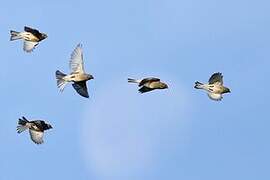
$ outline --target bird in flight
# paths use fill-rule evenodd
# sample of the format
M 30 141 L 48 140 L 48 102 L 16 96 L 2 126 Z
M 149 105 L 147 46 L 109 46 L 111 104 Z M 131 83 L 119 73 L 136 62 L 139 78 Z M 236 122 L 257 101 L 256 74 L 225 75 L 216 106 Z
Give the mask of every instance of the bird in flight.
M 89 98 L 88 90 L 87 88 L 86 81 L 93 79 L 95 78 L 90 74 L 87 74 L 84 69 L 84 63 L 83 58 L 82 45 L 80 44 L 79 43 L 73 52 L 72 52 L 69 64 L 71 71 L 71 73 L 67 75 L 58 70 L 56 72 L 57 85 L 61 92 L 64 90 L 66 84 L 70 82 L 73 82 L 72 86 L 77 92 L 77 93 L 86 98 Z
M 29 53 L 30 52 L 32 52 L 35 47 L 39 44 L 39 42 L 47 38 L 48 37 L 47 34 L 39 32 L 37 29 L 35 29 L 25 26 L 23 32 L 19 32 L 11 30 L 10 33 L 11 34 L 10 41 L 18 40 L 19 39 L 23 39 L 23 50 Z
M 29 129 L 30 136 L 33 142 L 37 144 L 41 144 L 45 141 L 43 141 L 44 131 L 52 128 L 52 126 L 51 125 L 46 123 L 45 121 L 41 120 L 28 121 L 25 117 L 23 117 L 21 118 L 23 119 L 19 118 L 17 129 L 17 132 L 20 133 L 21 133 L 26 130 Z
M 132 79 L 133 78 L 128 78 L 128 82 L 131 83 L 137 83 L 140 88 L 138 91 L 141 93 L 143 93 L 151 91 L 157 89 L 167 89 L 168 87 L 167 83 L 161 82 L 159 78 L 151 77 L 149 78 L 145 78 L 140 80 Z
M 206 91 L 207 91 L 208 95 L 209 98 L 213 100 L 218 101 L 222 100 L 223 97 L 221 96 L 225 93 L 229 93 L 231 92 L 230 89 L 224 86 L 223 85 L 223 77 L 222 73 L 218 72 L 219 73 L 214 73 L 210 78 L 208 82 L 209 83 L 203 84 L 205 83 L 195 82 L 194 88 L 198 89 L 202 89 Z

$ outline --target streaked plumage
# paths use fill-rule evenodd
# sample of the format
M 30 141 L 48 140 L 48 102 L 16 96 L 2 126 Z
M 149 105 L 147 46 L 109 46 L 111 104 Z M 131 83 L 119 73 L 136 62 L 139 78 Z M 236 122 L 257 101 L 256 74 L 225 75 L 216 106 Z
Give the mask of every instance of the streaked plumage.
M 159 78 L 149 77 L 151 78 L 146 78 L 139 80 L 128 78 L 128 82 L 133 83 L 137 83 L 139 87 L 140 87 L 139 92 L 142 93 L 148 92 L 156 89 L 167 89 L 168 87 L 168 85 L 163 82 L 161 82 Z
M 213 100 L 218 101 L 222 100 L 222 94 L 226 93 L 230 93 L 230 89 L 224 86 L 223 85 L 223 77 L 222 73 L 218 72 L 219 73 L 214 73 L 210 78 L 208 82 L 208 84 L 204 84 L 197 81 L 195 84 L 194 88 L 199 89 L 203 89 L 208 92 L 208 97 Z
M 17 128 L 17 132 L 20 133 L 21 133 L 26 130 L 29 129 L 29 133 L 31 138 L 34 143 L 38 144 L 42 144 L 44 141 L 43 142 L 44 131 L 52 128 L 52 126 L 51 125 L 46 123 L 45 121 L 41 120 L 28 121 L 25 117 L 22 117 L 22 119 L 19 119 Z
M 71 55 L 70 61 L 69 64 L 71 71 L 71 72 L 69 75 L 65 74 L 58 70 L 56 72 L 57 85 L 61 92 L 64 90 L 66 84 L 70 82 L 73 82 L 72 86 L 76 91 L 79 94 L 84 97 L 89 98 L 88 90 L 87 88 L 86 81 L 93 79 L 95 78 L 92 75 L 85 73 L 84 66 L 83 58 L 82 45 L 80 44 L 79 43 Z
M 23 39 L 23 50 L 27 52 L 32 52 L 35 47 L 39 44 L 39 42 L 47 38 L 47 35 L 44 33 L 42 33 L 35 29 L 25 26 L 23 32 L 19 32 L 11 30 L 10 33 L 11 34 L 10 41 L 18 40 L 19 39 Z

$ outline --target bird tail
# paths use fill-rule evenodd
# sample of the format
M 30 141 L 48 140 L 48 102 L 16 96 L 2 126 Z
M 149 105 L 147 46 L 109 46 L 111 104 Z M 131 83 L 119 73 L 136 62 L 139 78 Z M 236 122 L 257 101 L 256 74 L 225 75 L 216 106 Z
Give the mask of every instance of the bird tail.
M 204 84 L 197 81 L 196 80 L 194 88 L 199 89 L 203 89 L 204 88 Z
M 24 117 L 22 117 L 22 119 L 19 118 L 17 129 L 17 132 L 20 133 L 24 131 L 29 127 L 25 126 L 28 125 L 26 124 L 30 122 Z
M 131 83 L 140 83 L 140 80 L 132 79 L 133 78 L 128 78 L 128 82 Z
M 10 32 L 11 37 L 10 35 L 10 41 L 14 41 L 15 40 L 23 38 L 22 37 L 21 38 L 20 33 L 12 30 Z
M 57 70 L 55 74 L 56 74 L 57 83 L 57 87 L 59 88 L 61 92 L 64 90 L 66 84 L 69 83 L 63 78 L 67 75 L 61 72 L 62 71 Z

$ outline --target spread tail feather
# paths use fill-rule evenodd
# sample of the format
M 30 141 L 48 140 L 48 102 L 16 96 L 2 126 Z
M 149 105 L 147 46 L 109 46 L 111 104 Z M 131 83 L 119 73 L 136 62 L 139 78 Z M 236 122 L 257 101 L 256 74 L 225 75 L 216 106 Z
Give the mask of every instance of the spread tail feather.
M 61 92 L 64 90 L 66 84 L 69 83 L 63 78 L 67 75 L 61 72 L 62 71 L 57 70 L 55 74 L 56 74 L 57 83 L 57 87 L 59 88 Z
M 203 89 L 203 86 L 204 84 L 197 81 L 196 80 L 194 88 L 199 89 Z
M 133 78 L 128 78 L 128 82 L 131 83 L 140 83 L 140 80 L 132 79 Z
M 15 40 L 23 38 L 22 37 L 21 38 L 20 33 L 12 30 L 10 32 L 11 38 L 10 36 L 10 41 L 14 41 Z
M 24 117 L 22 117 L 22 119 L 19 118 L 17 129 L 17 132 L 20 133 L 24 131 L 28 128 L 26 125 L 26 124 L 30 122 Z

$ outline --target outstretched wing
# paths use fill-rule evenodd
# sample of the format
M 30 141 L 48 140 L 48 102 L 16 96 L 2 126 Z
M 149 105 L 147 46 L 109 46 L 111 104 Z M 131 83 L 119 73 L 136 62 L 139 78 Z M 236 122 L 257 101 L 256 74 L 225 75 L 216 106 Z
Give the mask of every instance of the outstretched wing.
M 139 87 L 144 85 L 145 83 L 149 83 L 159 81 L 161 80 L 158 78 L 151 77 L 149 78 L 145 78 L 142 80 L 141 81 L 139 84 Z
M 38 44 L 38 42 L 27 41 L 25 40 L 24 39 L 23 50 L 29 53 L 33 51 L 33 50 Z
M 89 98 L 89 96 L 87 88 L 86 81 L 82 81 L 80 82 L 76 82 L 72 84 L 73 88 L 77 91 L 77 93 L 84 97 Z
M 223 78 L 222 73 L 218 72 L 219 73 L 214 73 L 210 78 L 208 82 L 209 82 L 209 84 L 221 83 L 219 84 L 223 85 Z
M 69 63 L 71 71 L 74 73 L 79 73 L 77 72 L 84 73 L 84 65 L 83 58 L 82 45 L 80 44 L 78 44 L 76 48 L 74 50 L 71 55 L 70 63 Z
M 31 130 L 29 130 L 30 136 L 31 138 L 34 143 L 38 144 L 42 144 L 44 142 L 43 139 L 44 132 L 37 131 L 29 129 Z
M 212 93 L 208 93 L 208 97 L 213 100 L 217 101 L 221 101 L 223 97 L 222 96 L 221 94 Z
M 24 29 L 25 32 L 29 32 L 35 36 L 39 39 L 41 39 L 42 35 L 37 29 L 35 29 L 25 26 Z

